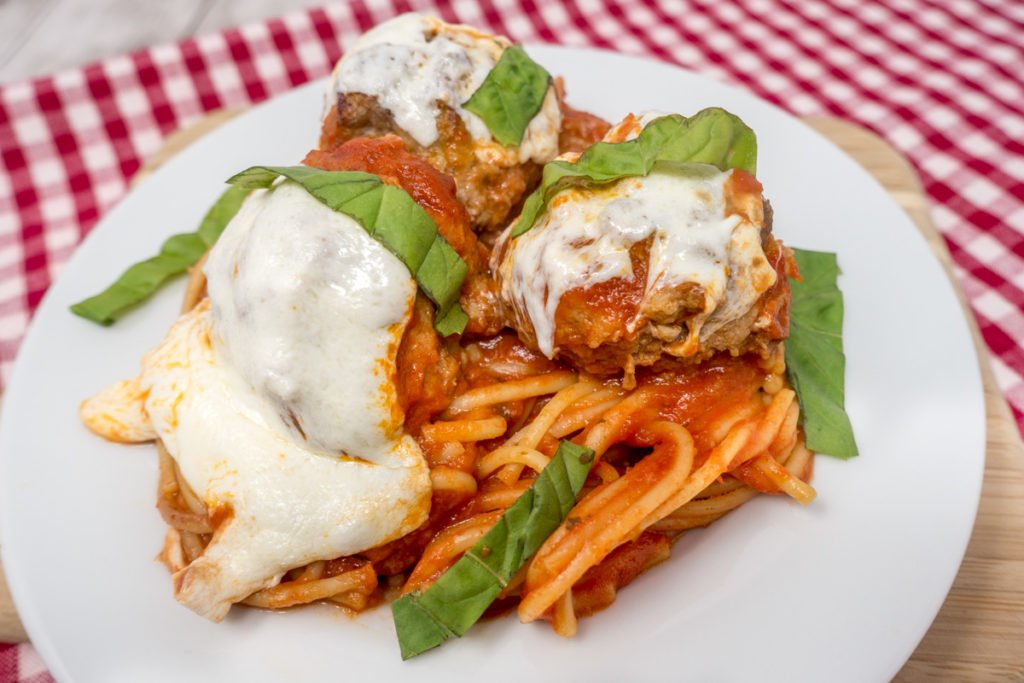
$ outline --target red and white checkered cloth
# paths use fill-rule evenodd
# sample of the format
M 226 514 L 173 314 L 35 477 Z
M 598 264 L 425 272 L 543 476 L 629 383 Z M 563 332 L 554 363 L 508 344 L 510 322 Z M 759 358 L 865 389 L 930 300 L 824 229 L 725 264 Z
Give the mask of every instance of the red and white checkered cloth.
M 129 180 L 168 134 L 219 108 L 248 106 L 328 73 L 346 45 L 371 26 L 403 11 L 420 10 L 506 34 L 517 41 L 589 45 L 663 59 L 741 86 L 798 115 L 825 114 L 851 119 L 878 132 L 915 162 L 933 204 L 935 222 L 950 247 L 959 278 L 992 354 L 995 377 L 1024 429 L 1024 141 L 1024 5 L 1017 0 L 889 0 L 883 4 L 847 0 L 383 0 L 350 0 L 319 9 L 123 56 L 34 81 L 0 85 L 0 382 L 8 372 L 33 310 L 82 237 L 127 190 Z M 51 680 L 30 646 L 0 648 L 0 682 Z

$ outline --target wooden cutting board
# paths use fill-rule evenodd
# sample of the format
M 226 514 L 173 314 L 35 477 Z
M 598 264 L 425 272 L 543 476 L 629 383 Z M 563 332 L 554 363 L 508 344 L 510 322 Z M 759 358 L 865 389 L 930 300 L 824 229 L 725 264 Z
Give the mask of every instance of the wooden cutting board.
M 898 681 L 946 680 L 993 681 L 1024 680 L 1024 449 L 1015 423 L 990 369 L 988 353 L 969 314 L 984 383 L 987 418 L 987 456 L 982 496 L 973 534 L 955 583 L 930 630 L 897 677 Z M 807 124 L 821 132 L 871 172 L 912 218 L 949 274 L 953 272 L 947 248 L 931 222 L 929 210 L 918 176 L 906 158 L 875 134 L 849 122 L 825 117 L 803 119 Z M 144 177 L 176 153 L 239 112 L 222 110 L 169 137 L 162 149 L 142 168 L 135 180 Z M 24 641 L 26 637 L 7 590 L 0 579 L 0 641 Z

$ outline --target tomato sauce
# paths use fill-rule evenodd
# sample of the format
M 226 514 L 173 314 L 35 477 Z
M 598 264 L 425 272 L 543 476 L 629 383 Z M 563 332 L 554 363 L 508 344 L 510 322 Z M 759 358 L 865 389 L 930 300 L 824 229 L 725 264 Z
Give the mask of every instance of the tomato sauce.
M 354 138 L 329 151 L 313 150 L 306 157 L 303 163 L 323 170 L 338 171 L 360 171 L 375 174 L 387 183 L 404 189 L 426 212 L 435 222 L 440 233 L 474 271 L 482 265 L 477 240 L 470 226 L 470 220 L 465 208 L 457 199 L 455 181 L 406 149 L 405 143 L 397 136 L 385 136 L 380 138 Z

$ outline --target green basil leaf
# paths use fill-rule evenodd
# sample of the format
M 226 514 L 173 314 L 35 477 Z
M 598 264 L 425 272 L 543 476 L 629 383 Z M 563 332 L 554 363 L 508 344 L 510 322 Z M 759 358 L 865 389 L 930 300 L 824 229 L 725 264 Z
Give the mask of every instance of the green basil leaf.
M 531 487 L 508 508 L 492 529 L 432 585 L 426 591 L 410 593 L 391 604 L 402 659 L 408 659 L 440 645 L 451 637 L 460 637 L 478 620 L 512 577 L 563 521 L 574 505 L 593 462 L 594 454 L 591 449 L 563 440 L 555 455 Z
M 468 272 L 467 264 L 439 233 L 433 219 L 403 189 L 384 183 L 377 175 L 353 171 L 327 171 L 305 166 L 272 167 L 262 166 L 247 169 L 228 180 L 232 185 L 253 189 L 271 187 L 278 177 L 284 177 L 299 184 L 315 198 L 333 210 L 347 215 L 355 220 L 376 240 L 403 262 L 417 281 L 421 289 L 438 307 L 434 328 L 444 336 L 462 332 L 468 319 L 458 303 L 462 284 Z
M 523 234 L 532 228 L 541 212 L 558 192 L 576 185 L 599 185 L 630 177 L 647 175 L 659 164 L 671 164 L 676 172 L 686 172 L 682 164 L 708 164 L 724 170 L 735 168 L 756 174 L 757 139 L 753 131 L 736 116 L 720 108 L 707 108 L 688 118 L 674 114 L 660 117 L 650 122 L 635 139 L 619 143 L 599 142 L 591 146 L 574 162 L 556 160 L 545 165 L 540 186 L 527 198 L 520 216 L 512 232 L 513 237 Z M 690 166 L 693 172 L 701 172 L 700 167 Z
M 251 191 L 245 188 L 229 187 L 206 213 L 196 232 L 208 248 L 212 247 L 228 224 L 239 210 Z
M 457 304 L 461 286 L 468 272 L 468 267 L 465 262 L 443 237 L 434 241 L 426 253 L 421 268 L 420 284 L 426 294 L 437 303 L 440 313 L 446 313 L 452 306 Z
M 844 408 L 845 380 L 845 361 L 842 338 L 844 308 L 842 295 L 837 285 L 839 270 L 835 254 L 795 249 L 794 253 L 803 281 L 791 280 L 792 298 L 790 317 L 790 334 L 785 344 L 785 356 L 789 381 L 796 391 L 801 405 L 801 417 L 808 449 L 844 459 L 858 455 L 851 424 Z
M 227 224 L 236 214 L 251 190 L 239 187 L 231 187 L 225 191 L 204 216 L 196 232 L 175 235 L 167 239 L 162 246 L 158 255 L 129 267 L 116 281 L 100 293 L 72 305 L 69 309 L 75 314 L 105 326 L 112 324 L 126 312 L 149 297 L 167 280 L 184 272 L 198 261 L 217 239 Z
M 458 303 L 455 303 L 447 312 L 442 315 L 439 311 L 435 317 L 434 327 L 439 334 L 444 337 L 459 333 L 464 330 L 469 320 L 467 315 Z
M 519 145 L 530 122 L 541 108 L 551 81 L 551 75 L 528 56 L 521 46 L 515 45 L 506 49 L 499 60 L 480 86 L 463 105 L 464 109 L 478 115 L 484 122 L 494 137 L 503 145 Z

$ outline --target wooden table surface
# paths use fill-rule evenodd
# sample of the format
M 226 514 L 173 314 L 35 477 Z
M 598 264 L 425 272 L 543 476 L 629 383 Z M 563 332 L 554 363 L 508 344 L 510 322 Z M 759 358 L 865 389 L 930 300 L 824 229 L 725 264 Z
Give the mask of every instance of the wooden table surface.
M 1004 399 L 994 381 L 985 348 L 970 317 L 985 389 L 987 421 L 987 449 L 983 492 L 972 538 L 952 590 L 927 634 L 895 680 L 900 681 L 949 680 L 982 681 L 1024 681 L 1024 445 Z M 912 218 L 950 274 L 949 253 L 930 221 L 928 205 L 916 173 L 905 158 L 878 136 L 851 123 L 831 118 L 809 118 L 804 121 L 824 134 L 870 170 Z M 142 173 L 150 171 L 184 147 L 232 116 L 233 112 L 220 112 L 169 139 L 167 145 L 149 163 Z M 23 640 L 25 636 L 4 583 L 0 580 L 0 640 Z

